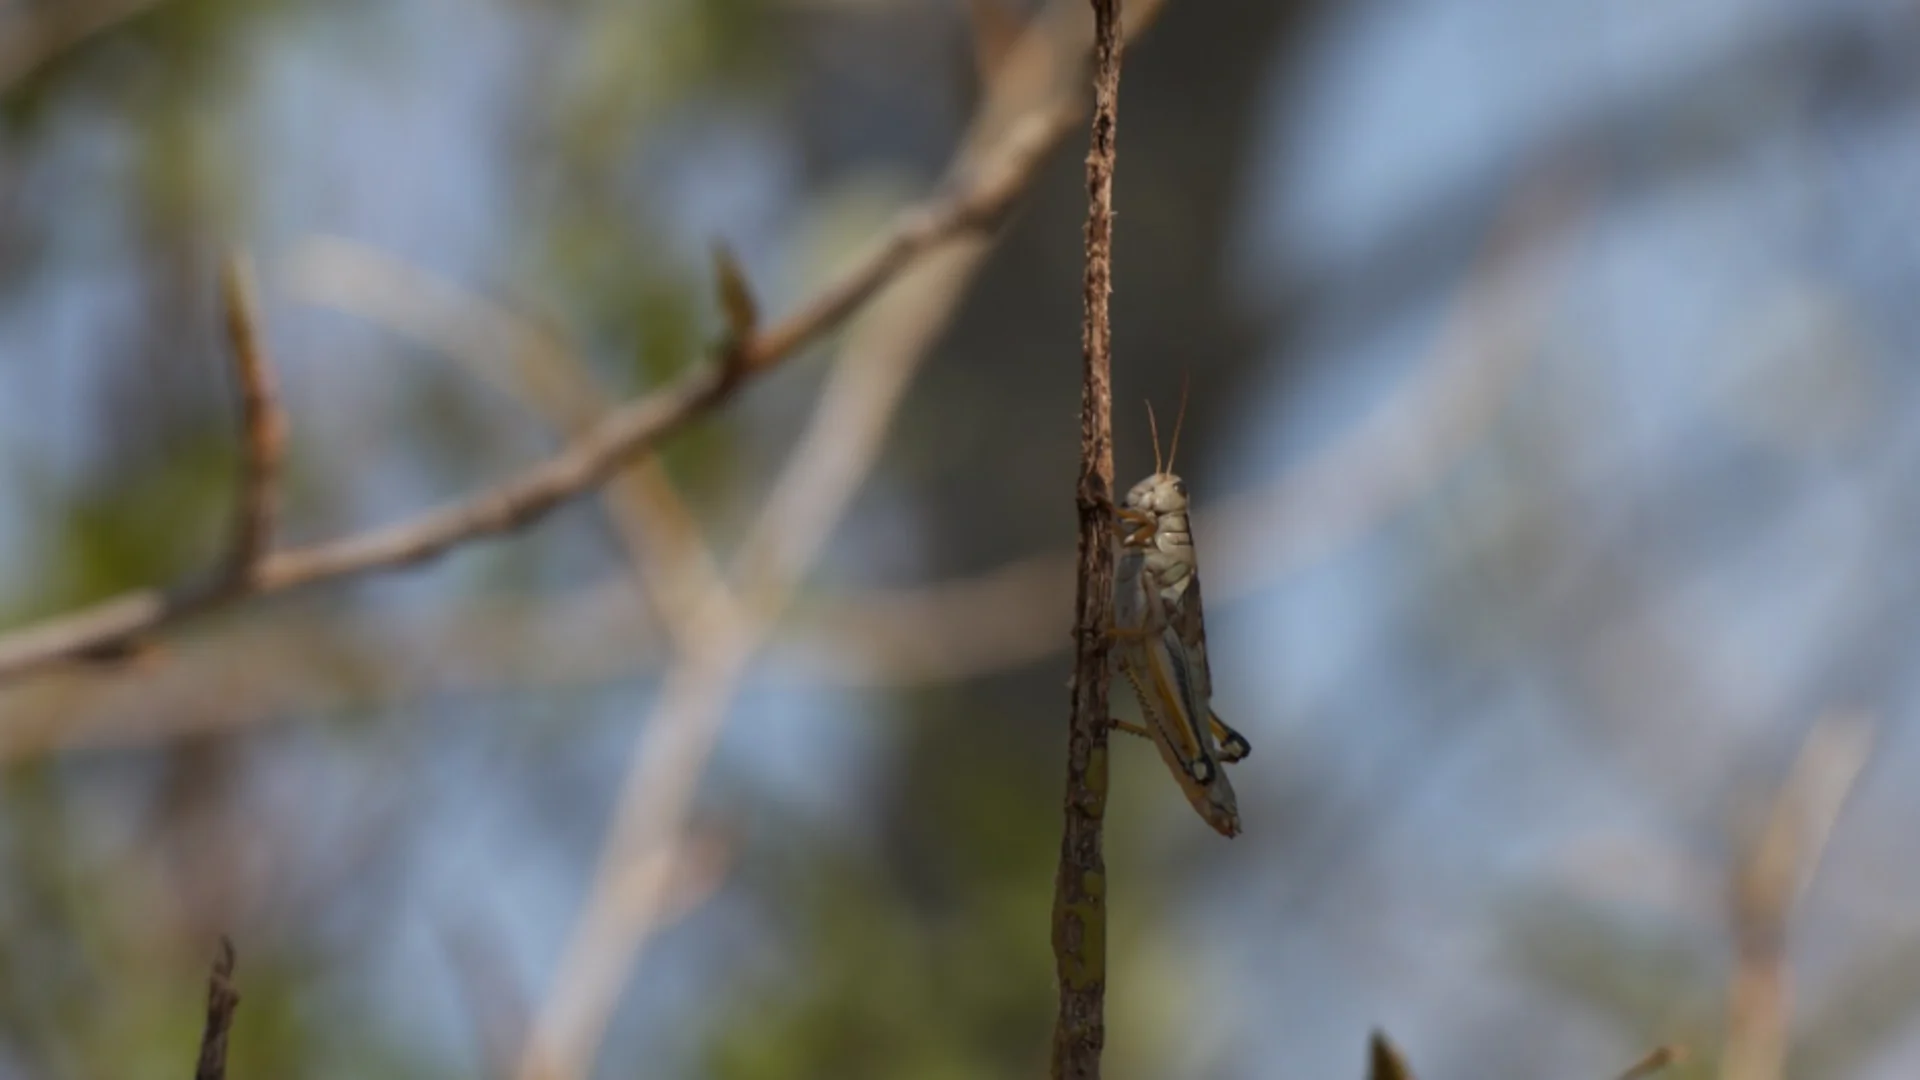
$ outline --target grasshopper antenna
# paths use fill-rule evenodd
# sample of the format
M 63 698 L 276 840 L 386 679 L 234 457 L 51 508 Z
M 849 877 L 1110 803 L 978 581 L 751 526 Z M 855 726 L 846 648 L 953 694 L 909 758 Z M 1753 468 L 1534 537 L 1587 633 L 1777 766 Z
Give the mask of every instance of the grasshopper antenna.
M 1155 459 L 1155 471 L 1156 475 L 1162 472 L 1160 445 L 1157 432 L 1157 426 L 1152 405 L 1150 399 L 1145 401 L 1146 408 L 1149 420 L 1150 431 L 1153 443 Z
M 1190 380 L 1190 371 L 1183 371 L 1182 390 L 1179 408 L 1176 418 L 1176 424 L 1168 452 L 1165 471 L 1171 473 L 1177 451 L 1187 405 Z M 1156 434 L 1156 456 L 1158 451 Z

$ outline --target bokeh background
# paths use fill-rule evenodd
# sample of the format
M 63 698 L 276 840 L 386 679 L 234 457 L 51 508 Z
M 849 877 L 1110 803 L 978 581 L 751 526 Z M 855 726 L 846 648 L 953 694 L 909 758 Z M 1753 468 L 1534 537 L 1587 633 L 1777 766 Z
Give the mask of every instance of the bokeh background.
M 1920 8 L 1906 0 L 1389 0 L 1171 4 L 1126 54 L 1117 188 L 1116 423 L 1122 484 L 1151 467 L 1143 398 L 1168 416 L 1191 382 L 1179 465 L 1194 490 L 1218 707 L 1256 747 L 1234 774 L 1247 832 L 1227 843 L 1193 817 L 1147 745 L 1118 742 L 1109 823 L 1109 1072 L 1116 1077 L 1360 1077 L 1367 1031 L 1384 1026 L 1424 1078 L 1610 1077 L 1660 1043 L 1690 1048 L 1676 1075 L 1888 1080 L 1920 1070 L 1915 643 L 1920 627 L 1920 306 Z M 132 587 L 184 580 L 219 557 L 237 456 L 215 272 L 227 244 L 252 249 L 291 428 L 287 542 L 339 537 L 477 488 L 559 445 L 551 409 L 482 361 L 520 334 L 556 344 L 613 399 L 638 394 L 696 363 L 722 330 L 708 250 L 726 242 L 770 315 L 787 312 L 939 177 L 1031 4 L 1008 0 L 8 0 L 0 5 L 0 611 L 8 628 Z M 671 639 L 605 504 L 587 498 L 527 530 L 427 565 L 218 613 L 115 663 L 71 666 L 0 685 L 0 1078 L 175 1077 L 193 1057 L 213 944 L 226 932 L 241 952 L 233 1076 L 509 1076 L 589 887 L 632 745 L 654 714 Z M 926 353 L 822 558 L 735 689 L 692 807 L 688 870 L 617 1000 L 593 1075 L 732 1078 L 1033 1076 L 1043 1068 L 1054 1003 L 1048 928 L 1064 748 L 1083 199 L 1079 132 L 1049 161 Z M 782 475 L 841 345 L 802 354 L 664 448 L 663 464 L 708 545 L 731 552 Z

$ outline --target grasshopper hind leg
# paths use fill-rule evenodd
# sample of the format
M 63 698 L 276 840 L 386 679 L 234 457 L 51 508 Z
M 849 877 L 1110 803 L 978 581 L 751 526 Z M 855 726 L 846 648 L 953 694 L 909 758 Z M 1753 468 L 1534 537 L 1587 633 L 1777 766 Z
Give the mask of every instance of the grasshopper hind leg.
M 1187 771 L 1194 780 L 1203 785 L 1212 785 L 1215 775 L 1212 764 L 1204 759 L 1197 759 L 1188 764 Z M 1116 718 L 1109 718 L 1109 724 L 1112 729 L 1150 741 L 1154 739 L 1154 734 L 1147 727 Z M 1236 761 L 1245 756 L 1244 743 L 1243 739 L 1237 744 L 1241 750 L 1239 757 L 1228 757 L 1235 747 L 1231 744 L 1222 747 L 1222 761 Z
M 1243 760 L 1251 754 L 1251 746 L 1247 739 L 1219 718 L 1217 714 L 1209 714 L 1209 725 L 1218 749 L 1219 758 L 1223 763 L 1232 764 Z
M 1176 767 L 1184 771 L 1191 780 L 1203 787 L 1212 787 L 1218 775 L 1215 763 L 1204 751 L 1205 735 L 1202 739 L 1202 756 L 1189 759 L 1185 753 L 1175 752 L 1180 764 Z M 1123 665 L 1122 672 L 1133 688 L 1149 721 L 1160 722 L 1149 695 L 1138 674 L 1131 666 Z M 1113 728 L 1154 741 L 1159 741 L 1160 737 L 1149 728 L 1110 717 L 1109 722 Z M 1245 741 L 1235 734 L 1239 746 L 1244 749 Z M 1222 758 L 1231 761 L 1239 758 Z M 1217 724 L 1217 717 L 1210 717 Z

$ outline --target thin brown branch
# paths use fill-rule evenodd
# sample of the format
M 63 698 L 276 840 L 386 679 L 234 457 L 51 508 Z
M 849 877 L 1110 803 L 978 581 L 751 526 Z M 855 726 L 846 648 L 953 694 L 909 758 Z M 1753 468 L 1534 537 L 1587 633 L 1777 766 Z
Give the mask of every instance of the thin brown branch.
M 8 693 L 0 710 L 0 762 L 62 748 L 148 743 L 323 704 L 342 691 L 334 664 L 355 661 L 367 667 L 354 691 L 405 702 L 424 694 L 592 684 L 654 670 L 678 631 L 663 618 L 667 609 L 683 610 L 717 576 L 692 524 L 649 489 L 658 464 L 644 455 L 608 485 L 609 510 L 628 549 L 639 539 L 659 564 L 691 568 L 682 576 L 648 573 L 647 590 L 663 617 L 650 619 L 624 590 L 593 582 L 560 599 L 465 598 L 443 612 L 370 624 L 350 613 L 280 612 L 181 641 L 162 665 L 39 681 Z M 1210 601 L 1221 610 L 1356 540 L 1422 493 L 1475 445 L 1533 354 L 1512 344 L 1468 349 L 1462 339 L 1419 369 L 1365 421 L 1277 480 L 1206 507 Z M 978 575 L 912 586 L 856 590 L 813 598 L 789 613 L 765 666 L 780 678 L 854 687 L 911 687 L 962 680 L 1032 663 L 1069 649 L 1075 570 L 1072 550 L 1023 557 Z M 331 240 L 314 244 L 297 259 L 296 289 L 432 347 L 473 359 L 514 339 L 506 323 L 423 290 L 424 283 Z M 503 361 L 488 377 L 541 403 L 567 401 L 565 385 L 533 389 Z M 220 685 L 231 710 L 198 708 L 212 685 Z M 401 648 L 419 660 L 398 667 L 377 662 Z M 628 485 L 636 486 L 637 515 L 626 506 Z M 333 286 L 359 280 L 352 295 Z M 420 303 L 386 307 L 397 296 Z M 58 715 L 58 726 L 33 719 Z
M 983 264 L 989 245 L 982 240 L 956 243 L 889 284 L 884 295 L 849 334 L 805 434 L 731 563 L 738 604 L 709 606 L 695 622 L 700 631 L 668 671 L 660 697 L 641 729 L 592 883 L 522 1063 L 522 1080 L 572 1080 L 588 1072 L 620 994 L 668 903 L 661 866 L 689 816 L 692 795 L 716 741 L 735 687 L 812 566 L 880 452 L 891 418 L 917 369 Z M 1044 151 L 1062 140 L 1078 115 L 1078 91 L 1051 76 L 1083 57 L 1088 38 L 1039 26 L 1022 37 L 995 78 L 950 170 L 957 183 L 1020 184 Z M 1160 4 L 1147 0 L 1127 29 L 1143 29 Z M 1008 143 L 1029 145 L 1026 153 L 1008 154 L 997 148 Z M 1065 0 L 1048 9 L 1053 16 L 1078 6 Z M 839 301 L 829 294 L 818 310 Z
M 167 590 L 141 590 L 0 635 L 0 682 L 37 667 L 69 659 L 110 660 L 126 657 L 141 635 L 168 622 L 182 620 L 265 589 L 285 426 L 277 400 L 271 368 L 261 336 L 251 265 L 238 253 L 224 265 L 221 284 L 225 326 L 235 376 L 242 464 L 230 549 L 212 573 Z
M 178 643 L 164 664 L 38 681 L 8 694 L 0 711 L 0 762 L 61 748 L 146 743 L 288 712 L 290 706 L 323 704 L 342 689 L 334 665 L 354 662 L 377 685 L 356 690 L 403 701 L 425 694 L 597 683 L 658 667 L 646 660 L 671 644 L 665 611 L 686 609 L 718 576 L 692 522 L 652 482 L 659 465 L 644 454 L 606 487 L 610 510 L 628 549 L 654 552 L 644 564 L 683 568 L 683 573 L 648 574 L 647 590 L 663 617 L 649 620 L 624 590 L 593 583 L 560 600 L 468 599 L 441 614 L 366 625 L 351 613 L 279 612 Z M 1346 546 L 1416 498 L 1477 444 L 1535 354 L 1526 328 L 1553 277 L 1527 258 L 1482 276 L 1461 298 L 1461 317 L 1376 411 L 1277 480 L 1206 507 L 1210 601 L 1223 608 Z M 980 575 L 902 588 L 866 589 L 819 597 L 792 611 L 766 662 L 780 677 L 862 687 L 946 683 L 1035 662 L 1070 648 L 1075 553 L 1069 550 L 1023 557 Z M 582 370 L 537 323 L 515 317 L 370 248 L 328 237 L 300 244 L 282 276 L 296 295 L 372 321 L 432 350 L 455 356 L 502 393 L 530 399 L 554 427 L 572 434 L 589 426 L 607 407 Z M 376 661 L 403 648 L 422 659 L 396 668 Z M 198 707 L 214 684 L 233 709 Z M 568 641 L 558 652 L 538 644 Z
M 878 456 L 889 422 L 912 375 L 984 257 L 985 244 L 956 245 L 894 284 L 844 345 L 808 428 L 733 562 L 738 598 L 720 589 L 691 616 L 660 696 L 640 730 L 595 875 L 518 1074 L 526 1080 L 574 1080 L 589 1073 L 610 1017 L 649 936 L 665 920 L 671 901 L 664 869 L 687 824 L 693 796 L 719 735 L 735 689 Z
M 1050 1063 L 1053 1080 L 1098 1080 L 1104 1039 L 1107 911 L 1102 832 L 1108 784 L 1108 629 L 1112 622 L 1113 556 L 1110 300 L 1112 248 L 1112 193 L 1121 55 L 1118 0 L 1094 0 L 1094 106 L 1086 168 L 1089 209 L 1086 222 L 1079 474 L 1075 498 L 1079 524 L 1075 618 L 1075 657 L 1063 810 L 1064 822 L 1052 917 L 1052 938 L 1060 996 Z
M 1028 183 L 1043 158 L 1075 118 L 1077 110 L 1060 103 L 1008 126 L 999 145 L 986 148 L 986 161 L 975 173 L 962 169 L 959 195 L 934 199 L 900 215 L 885 236 L 844 273 L 787 320 L 755 335 L 740 351 L 744 372 L 757 374 L 831 329 L 838 326 L 928 251 L 954 236 L 986 232 L 996 225 Z
M 64 660 L 104 653 L 201 611 L 247 597 L 278 593 L 346 577 L 413 566 L 467 543 L 524 527 L 560 505 L 601 484 L 633 456 L 729 399 L 747 377 L 764 371 L 839 326 L 881 288 L 942 244 L 989 227 L 1010 207 L 1070 119 L 1072 110 L 1057 107 L 1013 126 L 993 148 L 987 162 L 953 189 L 901 214 L 879 243 L 794 314 L 725 354 L 726 362 L 698 367 L 666 387 L 607 414 L 554 455 L 478 493 L 397 523 L 310 547 L 272 554 L 261 563 L 245 591 L 210 598 L 203 589 L 137 591 L 0 636 L 0 681 Z
M 210 974 L 206 1018 L 194 1080 L 225 1080 L 229 1037 L 235 1012 L 240 999 L 232 983 L 236 956 L 231 941 L 223 937 Z
M 242 465 L 233 536 L 225 578 L 228 587 L 244 591 L 251 584 L 272 546 L 286 424 L 276 393 L 274 376 L 260 331 L 254 270 L 250 258 L 236 251 L 223 267 L 222 286 L 226 330 L 234 367 L 240 418 Z
M 564 438 L 577 435 L 601 419 L 613 406 L 577 353 L 557 333 L 378 250 L 350 241 L 326 237 L 305 242 L 288 262 L 295 289 L 310 299 L 375 323 L 462 363 L 470 372 L 503 393 L 527 400 L 550 428 Z M 656 453 L 641 453 L 604 485 L 602 498 L 630 565 L 656 611 L 659 628 L 683 649 L 698 607 L 726 585 L 693 517 Z M 724 258 L 718 284 L 729 315 L 729 342 L 751 337 L 753 302 L 741 274 Z M 613 642 L 624 656 L 642 655 L 658 642 L 642 630 L 618 635 Z

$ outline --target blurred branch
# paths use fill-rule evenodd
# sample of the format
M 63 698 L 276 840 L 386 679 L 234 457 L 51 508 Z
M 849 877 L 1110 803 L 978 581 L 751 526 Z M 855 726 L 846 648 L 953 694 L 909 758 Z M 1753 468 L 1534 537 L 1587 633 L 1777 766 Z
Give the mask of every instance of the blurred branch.
M 630 468 L 618 479 L 639 483 L 609 490 L 631 559 L 656 595 L 681 656 L 643 739 L 598 879 L 549 1003 L 529 1045 L 524 1071 L 531 1075 L 575 1075 L 587 1069 L 605 1023 L 650 925 L 661 920 L 663 859 L 656 848 L 671 837 L 654 823 L 681 819 L 724 712 L 724 703 L 785 597 L 827 536 L 870 462 L 913 365 L 904 359 L 921 354 L 958 294 L 958 287 L 945 287 L 946 299 L 904 324 L 907 338 L 876 348 L 854 342 L 823 400 L 810 435 L 742 550 L 743 578 L 756 590 L 757 610 L 743 613 L 686 525 L 669 531 L 683 535 L 668 558 L 647 554 L 640 533 L 660 516 L 691 522 L 656 463 L 645 477 Z M 330 280 L 362 282 L 349 300 L 435 331 L 420 336 L 459 346 L 498 337 L 459 330 L 468 324 L 509 329 L 508 341 L 539 342 L 539 336 L 512 317 L 473 301 L 450 303 L 452 295 L 391 264 L 369 266 L 363 257 Z M 594 410 L 593 389 L 575 358 L 550 343 L 511 350 L 523 383 L 551 422 L 570 424 Z M 751 333 L 752 304 L 723 256 L 718 277 L 735 335 Z M 801 505 L 783 506 L 782 495 L 802 492 Z M 671 773 L 682 786 L 661 783 L 661 772 Z M 853 361 L 873 356 L 883 367 Z M 334 246 L 332 259 L 351 253 Z
M 246 597 L 273 594 L 346 577 L 416 565 L 470 541 L 513 531 L 607 480 L 626 460 L 729 399 L 748 377 L 763 372 L 845 321 L 858 307 L 911 266 L 956 237 L 983 231 L 1011 206 L 1066 123 L 1071 110 L 1058 106 L 1014 125 L 986 149 L 978 168 L 963 170 L 954 189 L 903 213 L 872 249 L 792 316 L 723 352 L 717 363 L 699 366 L 667 387 L 610 412 L 554 455 L 478 493 L 399 523 L 318 545 L 271 554 L 242 589 L 211 594 L 202 589 L 137 591 L 0 636 L 0 681 L 67 659 L 105 653 L 206 609 Z
M 529 1007 L 519 979 L 500 944 L 505 937 L 496 921 L 471 915 L 465 919 L 441 925 L 438 941 L 461 994 L 486 1077 L 512 1076 L 527 1035 Z M 698 909 L 718 891 L 733 855 L 730 838 L 716 832 L 686 836 L 670 855 L 661 925 L 672 924 Z
M 442 618 L 411 620 L 400 630 L 347 615 L 286 611 L 181 640 L 166 663 L 108 671 L 97 667 L 11 691 L 0 727 L 0 760 L 63 746 L 125 745 L 245 722 L 290 702 L 310 703 L 591 684 L 645 673 L 637 658 L 665 642 L 621 591 L 591 586 L 560 602 L 464 598 Z M 1474 280 L 1446 334 L 1373 412 L 1274 483 L 1207 504 L 1209 584 L 1216 607 L 1266 588 L 1379 525 L 1453 467 L 1477 442 L 1532 359 L 1528 325 L 1514 314 L 1532 309 L 1552 279 L 1530 258 L 1493 260 Z M 983 676 L 1056 655 L 1068 642 L 1072 554 L 1057 552 L 1019 558 L 982 574 L 923 585 L 828 594 L 795 608 L 768 665 L 787 676 L 861 687 L 921 685 Z M 593 415 L 545 355 L 566 347 L 531 321 L 513 318 L 366 249 L 332 239 L 306 242 L 288 263 L 295 291 L 370 319 L 438 350 L 461 357 L 500 386 L 530 395 L 546 416 L 578 431 Z M 990 95 L 1000 101 L 1013 81 L 1044 92 L 1051 52 L 1034 59 L 1035 46 L 1073 39 L 1055 23 L 1085 8 L 1059 4 L 1015 47 Z M 697 532 L 675 526 L 661 498 L 643 498 L 645 541 L 656 548 Z M 1502 249 L 1533 249 L 1544 214 L 1528 211 L 1510 228 Z M 616 524 L 621 518 L 619 484 L 649 485 L 645 465 L 622 472 L 608 489 Z M 22 645 L 18 633 L 0 637 L 0 676 Z M 232 709 L 202 709 L 209 685 L 220 685 Z M 379 662 L 399 650 L 422 658 L 403 667 Z M 1149 8 L 1137 3 L 1125 13 L 1131 25 Z M 663 601 L 675 579 L 647 591 Z M 343 683 L 344 664 L 361 674 Z M 701 565 L 698 551 L 682 565 Z
M 206 1018 L 194 1080 L 225 1080 L 228 1042 L 239 997 L 233 988 L 232 979 L 236 957 L 231 941 L 223 937 L 210 975 Z
M 1579 187 L 1548 176 L 1507 212 L 1485 243 L 1486 252 L 1434 347 L 1372 412 L 1274 483 L 1202 506 L 1215 545 L 1205 551 L 1211 600 L 1219 606 L 1265 589 L 1354 540 L 1407 506 L 1477 444 L 1536 354 L 1538 313 L 1558 278 L 1541 271 L 1538 256 L 1567 231 L 1580 199 Z M 976 677 L 1053 656 L 1071 639 L 1061 613 L 1071 609 L 1074 554 L 1055 552 L 1018 559 L 976 576 L 922 586 L 850 593 L 828 598 L 801 613 L 806 630 L 794 636 L 823 654 L 808 668 L 845 682 L 911 685 Z
M 378 324 L 463 363 L 472 373 L 510 395 L 528 400 L 550 428 L 563 435 L 576 435 L 600 421 L 612 406 L 579 357 L 557 334 L 372 247 L 335 237 L 305 241 L 287 261 L 294 290 L 307 298 Z M 726 586 L 694 520 L 657 455 L 648 451 L 634 458 L 608 481 L 602 495 L 629 562 L 657 609 L 658 623 L 678 644 L 701 599 Z M 752 303 L 739 274 L 721 271 L 721 290 L 736 294 L 730 306 L 750 311 Z M 648 635 L 614 635 L 622 653 L 645 653 Z M 728 330 L 739 341 L 751 338 L 752 320 Z
M 1005 0 L 968 0 L 968 15 L 973 37 L 973 54 L 977 76 L 983 84 L 988 82 L 1019 36 L 1022 26 L 1019 14 L 1007 6 Z
M 1814 728 L 1735 873 L 1730 897 L 1737 955 L 1729 997 L 1721 1076 L 1725 1080 L 1780 1080 L 1785 1062 L 1790 1001 L 1790 970 L 1785 953 L 1791 912 L 1810 883 L 1836 819 L 1870 753 L 1873 739 L 1871 725 L 1859 717 L 1829 716 Z
M 1217 607 L 1268 588 L 1374 528 L 1426 490 L 1477 442 L 1534 355 L 1511 313 L 1534 304 L 1547 279 L 1501 265 L 1474 284 L 1450 333 L 1373 413 L 1274 484 L 1203 505 L 1207 539 L 1219 542 L 1206 553 L 1210 599 Z M 972 678 L 1043 659 L 1061 650 L 1069 639 L 1061 612 L 1069 609 L 1074 569 L 1072 554 L 1059 552 L 1021 558 L 976 576 L 922 586 L 852 593 L 826 599 L 801 614 L 810 630 L 800 637 L 826 656 L 810 665 L 844 681 L 904 685 Z
M 474 693 L 609 681 L 645 670 L 639 659 L 670 643 L 623 591 L 595 584 L 561 600 L 467 599 L 441 617 L 371 624 L 350 614 L 271 613 L 245 626 L 181 640 L 166 664 L 46 681 L 13 693 L 0 728 L 0 761 L 63 746 L 139 743 L 282 712 L 284 703 L 322 704 L 345 693 L 402 701 L 431 693 Z M 1286 578 L 1364 534 L 1416 498 L 1475 445 L 1534 355 L 1525 319 L 1553 279 L 1528 260 L 1495 260 L 1469 289 L 1448 332 L 1373 412 L 1274 483 L 1206 504 L 1210 599 L 1221 608 Z M 859 687 L 913 686 L 979 677 L 1046 658 L 1067 646 L 1074 571 L 1071 553 L 1026 556 L 977 575 L 922 585 L 831 593 L 795 607 L 767 665 L 788 677 Z M 302 243 L 287 262 L 290 288 L 302 297 L 357 315 L 461 360 L 489 382 L 531 399 L 554 426 L 575 431 L 595 414 L 548 353 L 566 346 L 539 328 L 365 247 L 326 238 Z M 609 510 L 631 552 L 641 539 L 670 565 L 712 565 L 702 549 L 680 557 L 659 549 L 699 543 L 697 528 L 665 498 L 640 493 L 638 522 L 626 522 L 624 486 L 652 487 L 658 467 L 645 455 L 608 484 Z M 645 582 L 656 602 L 680 605 L 719 575 L 696 569 L 689 577 Z M 202 709 L 209 685 L 219 685 L 232 710 Z M 420 661 L 386 666 L 378 661 L 406 649 Z M 364 679 L 342 685 L 340 663 L 365 671 Z M 28 716 L 59 716 L 58 724 L 29 724 Z
M 1662 1071 L 1671 1065 L 1684 1061 L 1686 1056 L 1683 1048 L 1676 1046 L 1662 1046 L 1654 1050 L 1619 1075 L 1616 1080 L 1644 1080 Z
M 527 321 L 378 252 L 343 241 L 321 241 L 310 247 L 295 264 L 315 297 L 394 328 L 467 364 L 476 374 L 507 389 L 522 389 L 549 425 L 563 432 L 590 426 L 609 408 L 585 366 L 562 342 Z M 659 619 L 684 662 L 710 646 L 709 632 L 717 625 L 734 625 L 742 618 L 731 592 L 657 455 L 643 454 L 610 479 L 603 493 L 630 564 L 658 608 Z M 651 906 L 659 923 L 668 922 L 712 893 L 719 883 L 726 855 L 719 845 L 683 838 L 602 879 L 603 906 L 626 910 Z M 619 982 L 583 979 L 577 972 L 556 981 L 559 987 L 586 985 L 601 995 L 584 1004 L 569 1000 L 566 1015 L 588 1017 L 571 1042 L 559 1042 L 550 1016 L 526 1035 L 527 1070 L 585 1069 L 604 1018 L 592 1020 L 594 1008 L 612 1009 Z M 730 342 L 750 342 L 756 320 L 753 300 L 730 256 L 716 253 L 716 282 L 728 317 Z M 684 762 L 697 774 L 703 762 Z
M 131 633 L 101 633 L 126 621 L 158 623 L 183 618 L 230 602 L 258 589 L 270 548 L 285 425 L 274 389 L 274 381 L 259 325 L 251 263 L 238 251 L 228 258 L 222 269 L 223 314 L 236 387 L 241 467 L 231 545 L 223 564 L 211 574 L 164 593 L 149 590 L 0 636 L 0 682 L 15 669 L 57 659 L 78 658 L 101 661 L 120 659 L 136 641 Z
M 958 304 L 989 248 L 985 241 L 951 246 L 896 282 L 849 335 L 799 446 L 773 487 L 731 564 L 738 602 L 704 602 L 637 740 L 592 883 L 536 1022 L 519 1074 L 524 1080 L 574 1080 L 589 1073 L 611 1016 L 646 941 L 662 917 L 666 887 L 663 856 L 683 832 L 694 794 L 738 683 L 824 546 L 878 454 L 894 412 L 917 367 Z M 1083 47 L 1037 26 L 1012 50 L 949 170 L 958 177 L 984 173 L 987 184 L 1022 188 L 1047 150 L 1058 143 L 1079 113 L 1078 96 L 1056 76 Z M 831 292 L 818 310 L 832 310 Z
M 33 14 L 15 13 L 0 22 L 0 96 L 64 52 L 160 4 L 164 0 L 58 0 L 57 3 L 38 5 Z

